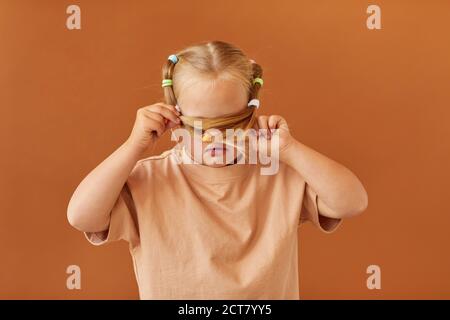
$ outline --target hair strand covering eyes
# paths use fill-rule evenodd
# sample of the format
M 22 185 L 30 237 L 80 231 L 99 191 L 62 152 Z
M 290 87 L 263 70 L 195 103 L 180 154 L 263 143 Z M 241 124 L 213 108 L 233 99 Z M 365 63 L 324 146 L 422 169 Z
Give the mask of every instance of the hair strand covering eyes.
M 256 106 L 252 105 L 237 114 L 222 117 L 210 118 L 196 117 L 192 117 L 181 115 L 180 118 L 184 127 L 192 132 L 194 131 L 196 125 L 201 124 L 202 134 L 207 130 L 213 128 L 219 130 L 224 134 L 226 133 L 226 129 L 238 129 L 247 130 L 253 127 L 256 119 L 255 114 Z M 178 111 L 179 107 L 180 106 L 176 105 L 175 107 Z M 197 122 L 202 121 L 199 123 Z

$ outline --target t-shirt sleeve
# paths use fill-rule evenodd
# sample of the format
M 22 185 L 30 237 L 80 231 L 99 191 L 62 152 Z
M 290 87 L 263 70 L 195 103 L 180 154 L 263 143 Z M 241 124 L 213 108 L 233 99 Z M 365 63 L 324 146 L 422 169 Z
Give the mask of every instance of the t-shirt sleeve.
M 304 223 L 302 222 L 310 221 L 317 227 L 322 231 L 326 233 L 331 233 L 335 231 L 342 222 L 342 219 L 331 218 L 324 216 L 319 213 L 318 204 L 318 196 L 316 192 L 305 182 L 303 201 L 300 216 L 300 220 L 299 224 Z
M 110 213 L 110 222 L 107 230 L 100 232 L 84 232 L 86 239 L 92 244 L 98 246 L 114 241 L 121 240 L 121 239 L 127 241 L 133 248 L 139 244 L 139 233 L 136 208 L 129 185 L 128 180 L 122 188 L 120 193 Z

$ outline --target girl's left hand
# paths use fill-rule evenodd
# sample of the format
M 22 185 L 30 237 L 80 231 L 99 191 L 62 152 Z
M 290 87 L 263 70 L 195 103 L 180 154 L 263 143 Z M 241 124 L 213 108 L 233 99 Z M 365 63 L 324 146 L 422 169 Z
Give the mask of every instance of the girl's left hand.
M 266 129 L 259 131 L 259 136 L 270 140 L 276 129 L 278 130 L 279 138 L 279 153 L 281 157 L 283 152 L 286 148 L 286 147 L 292 143 L 294 139 L 291 135 L 289 129 L 287 122 L 282 116 L 278 115 L 271 115 L 269 116 L 263 115 L 257 117 L 257 121 L 258 129 Z

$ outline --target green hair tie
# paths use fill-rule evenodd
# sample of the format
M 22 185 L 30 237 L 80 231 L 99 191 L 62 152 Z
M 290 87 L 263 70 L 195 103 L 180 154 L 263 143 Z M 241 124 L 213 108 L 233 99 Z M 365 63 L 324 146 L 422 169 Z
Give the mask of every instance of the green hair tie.
M 258 77 L 256 78 L 255 79 L 254 77 L 253 84 L 258 83 L 259 83 L 262 88 L 263 84 L 263 79 Z
M 172 86 L 173 82 L 172 83 L 172 79 L 163 79 L 162 82 L 162 87 L 171 86 Z

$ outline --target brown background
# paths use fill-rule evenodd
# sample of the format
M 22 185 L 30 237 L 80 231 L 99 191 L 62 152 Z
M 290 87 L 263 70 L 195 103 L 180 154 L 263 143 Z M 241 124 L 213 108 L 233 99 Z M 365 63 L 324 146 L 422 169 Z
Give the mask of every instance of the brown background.
M 139 298 L 126 242 L 97 248 L 88 244 L 83 235 L 70 227 L 66 219 L 67 204 L 73 191 L 84 176 L 124 141 L 130 132 L 137 108 L 159 101 L 162 94 L 160 68 L 169 54 L 196 42 L 219 39 L 235 44 L 263 66 L 265 85 L 262 91 L 262 112 L 280 114 L 286 117 L 297 139 L 350 168 L 363 182 L 369 194 L 369 208 L 363 215 L 346 221 L 336 234 L 326 235 L 308 224 L 300 227 L 300 285 L 302 298 L 450 298 L 449 211 L 449 162 L 450 43 L 449 39 L 450 1 L 375 1 L 382 9 L 382 30 L 367 30 L 366 22 L 369 1 L 40 1 L 0 1 L 0 120 L 1 147 L 0 222 L 0 298 L 121 298 Z M 82 290 L 66 290 L 66 267 L 71 264 L 80 265 L 82 273 Z M 368 290 L 366 286 L 366 267 L 372 264 L 380 265 L 382 273 L 382 290 Z M 66 7 L 74 3 L 81 7 L 81 30 L 66 30 Z M 167 135 L 159 145 L 157 152 L 167 148 L 170 142 Z

